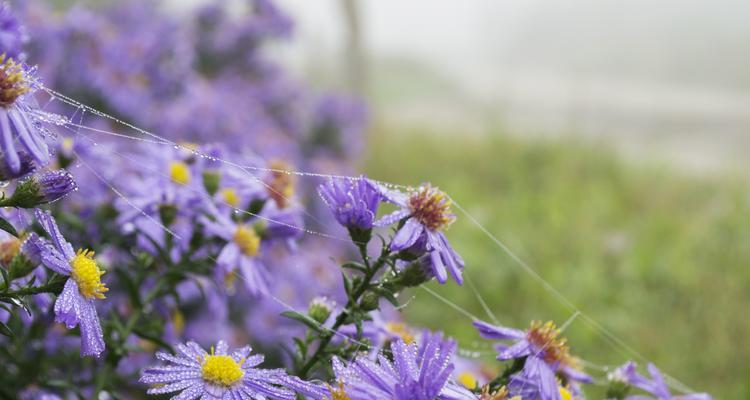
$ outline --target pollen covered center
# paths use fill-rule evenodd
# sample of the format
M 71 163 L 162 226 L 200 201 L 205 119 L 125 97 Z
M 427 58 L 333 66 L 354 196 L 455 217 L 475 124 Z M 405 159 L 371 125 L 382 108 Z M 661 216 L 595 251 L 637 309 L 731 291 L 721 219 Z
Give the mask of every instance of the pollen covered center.
M 409 198 L 409 206 L 413 217 L 417 219 L 422 225 L 433 231 L 441 229 L 453 222 L 455 218 L 450 209 L 451 201 L 444 192 L 430 186 L 424 186 L 412 192 Z
M 202 368 L 202 377 L 204 380 L 217 385 L 228 387 L 232 386 L 245 375 L 241 368 L 241 364 L 236 361 L 231 357 L 227 355 L 211 355 L 206 355 L 204 361 Z
M 71 260 L 70 264 L 72 269 L 71 274 L 78 286 L 79 293 L 89 299 L 95 298 L 102 299 L 106 296 L 103 294 L 109 290 L 101 281 L 101 276 L 106 272 L 99 268 L 93 258 L 95 252 L 87 250 L 79 249 L 75 257 Z
M 238 206 L 240 201 L 237 192 L 234 188 L 224 188 L 221 192 L 223 198 L 226 203 L 233 207 L 237 207 Z
M 386 325 L 386 329 L 391 333 L 401 338 L 406 344 L 410 344 L 414 341 L 415 337 L 411 330 L 407 326 L 406 324 L 397 322 L 387 322 Z
M 26 93 L 30 90 L 26 77 L 20 64 L 16 63 L 12 58 L 6 57 L 4 54 L 0 56 L 0 106 L 4 107 L 8 107 L 14 104 L 18 97 Z
M 270 177 L 265 183 L 268 194 L 275 202 L 279 208 L 286 208 L 290 203 L 290 198 L 295 194 L 295 180 L 293 175 L 289 171 L 291 170 L 291 166 L 285 162 L 280 160 L 274 160 L 269 163 L 271 171 Z
M 235 231 L 233 239 L 244 255 L 253 256 L 257 255 L 261 240 L 254 228 L 241 225 Z
M 190 181 L 191 177 L 190 172 L 188 165 L 183 162 L 175 161 L 176 162 L 171 162 L 169 167 L 170 171 L 170 177 L 172 181 L 178 184 L 183 185 L 187 185 Z
M 557 363 L 568 364 L 572 362 L 573 358 L 570 354 L 566 339 L 559 337 L 560 333 L 554 323 L 550 321 L 545 323 L 534 321 L 527 333 L 527 340 L 538 349 L 543 350 L 544 360 L 549 364 L 553 364 Z

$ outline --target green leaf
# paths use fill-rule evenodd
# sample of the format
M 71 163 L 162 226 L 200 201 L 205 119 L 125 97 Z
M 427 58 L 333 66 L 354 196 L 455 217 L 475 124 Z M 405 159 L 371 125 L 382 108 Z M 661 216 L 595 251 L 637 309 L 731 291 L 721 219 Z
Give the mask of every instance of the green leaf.
M 0 218 L 0 230 L 2 230 L 16 237 L 19 237 L 18 233 L 11 223 L 9 222 L 5 219 L 1 217 Z
M 362 272 L 362 273 L 366 273 L 367 269 L 363 264 L 355 262 L 348 262 L 341 265 L 341 268 L 348 269 L 350 269 Z
M 308 316 L 295 311 L 285 311 L 281 313 L 281 317 L 282 316 L 295 320 L 302 323 L 311 329 L 317 332 L 321 332 L 321 328 L 319 324 L 314 320 Z

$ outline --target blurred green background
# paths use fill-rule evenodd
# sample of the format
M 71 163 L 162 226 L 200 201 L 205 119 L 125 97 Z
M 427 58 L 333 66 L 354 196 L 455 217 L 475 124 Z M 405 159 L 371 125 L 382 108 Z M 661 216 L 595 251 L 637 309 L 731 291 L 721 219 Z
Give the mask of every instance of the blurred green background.
M 541 140 L 510 138 L 499 127 L 486 135 L 458 136 L 452 132 L 380 125 L 374 129 L 369 160 L 365 168 L 372 178 L 413 185 L 428 179 L 453 196 L 463 207 L 581 309 L 658 366 L 695 389 L 712 393 L 717 398 L 750 398 L 750 347 L 744 344 L 750 333 L 747 305 L 750 301 L 750 207 L 747 178 L 736 174 L 693 177 L 655 162 L 635 165 L 620 160 L 612 152 L 574 139 Z M 455 209 L 459 218 L 447 235 L 466 261 L 467 274 L 502 324 L 525 328 L 531 319 L 552 319 L 561 325 L 572 313 Z M 423 291 L 418 291 L 404 311 L 415 325 L 441 329 L 457 337 L 463 349 L 487 351 L 465 317 Z M 621 352 L 578 317 L 566 331 L 575 354 L 597 364 L 618 365 L 633 355 Z M 475 315 L 488 319 L 472 290 L 452 283 L 431 288 Z M 490 364 L 493 356 L 485 354 Z

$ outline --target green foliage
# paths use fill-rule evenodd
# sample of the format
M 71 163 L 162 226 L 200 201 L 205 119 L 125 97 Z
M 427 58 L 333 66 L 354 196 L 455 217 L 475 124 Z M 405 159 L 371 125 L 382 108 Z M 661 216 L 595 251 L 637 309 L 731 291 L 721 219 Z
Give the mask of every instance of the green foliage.
M 750 318 L 746 318 L 750 295 L 750 205 L 747 181 L 739 177 L 691 177 L 660 165 L 633 166 L 617 160 L 611 152 L 568 140 L 538 142 L 489 134 L 483 138 L 399 129 L 400 136 L 381 134 L 374 136 L 371 158 L 365 170 L 376 179 L 416 186 L 424 178 L 439 186 L 577 306 L 659 367 L 697 390 L 707 391 L 719 398 L 744 398 L 750 396 L 750 387 L 743 384 L 750 375 L 750 346 L 743 345 L 750 334 Z M 503 324 L 524 328 L 531 319 L 553 319 L 561 324 L 573 314 L 506 255 L 455 208 L 459 219 L 447 232 L 451 242 L 467 261 L 466 274 Z M 454 312 L 424 291 L 419 290 L 405 311 L 415 324 L 443 330 L 458 337 L 461 347 L 471 349 L 478 336 L 463 315 Z M 610 341 L 578 317 L 565 332 L 575 353 L 592 362 L 613 365 L 635 357 L 626 351 L 614 351 Z M 476 316 L 488 319 L 467 281 L 463 289 L 454 284 L 429 286 Z

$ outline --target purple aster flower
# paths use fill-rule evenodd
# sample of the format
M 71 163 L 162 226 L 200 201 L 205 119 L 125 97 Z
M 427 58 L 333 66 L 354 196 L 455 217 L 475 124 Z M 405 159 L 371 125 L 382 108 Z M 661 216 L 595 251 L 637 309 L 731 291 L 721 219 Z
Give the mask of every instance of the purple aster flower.
M 415 342 L 408 344 L 399 339 L 393 342 L 391 346 L 393 361 L 380 354 L 375 362 L 365 357 L 359 357 L 346 366 L 337 358 L 333 358 L 333 367 L 339 387 L 330 389 L 333 398 L 348 398 L 352 400 L 379 399 L 410 400 L 454 399 L 477 399 L 475 395 L 452 381 L 450 377 L 454 367 L 451 361 L 457 345 L 453 340 L 444 340 L 441 334 L 432 334 L 426 331 L 421 339 L 421 346 Z
M 246 346 L 229 353 L 226 342 L 220 341 L 209 353 L 193 342 L 176 345 L 177 355 L 172 355 L 162 352 L 156 353 L 156 358 L 169 364 L 168 365 L 148 367 L 142 372 L 140 382 L 154 386 L 146 393 L 159 394 L 182 392 L 171 399 L 220 399 L 224 400 L 243 399 L 271 399 L 294 400 L 297 392 L 304 394 L 318 393 L 322 390 L 314 385 L 288 375 L 281 369 L 266 369 L 254 368 L 264 361 L 262 354 L 250 355 L 251 348 Z
M 27 70 L 13 59 L 0 54 L 0 148 L 3 153 L 8 169 L 14 173 L 19 173 L 22 169 L 23 164 L 17 148 L 16 139 L 24 149 L 40 165 L 46 165 L 49 161 L 49 152 L 43 131 L 36 122 L 32 121 L 30 114 L 34 108 L 31 100 L 27 100 L 25 95 L 31 91 L 31 79 Z
M 338 178 L 330 179 L 318 187 L 318 193 L 334 215 L 337 221 L 342 225 L 350 229 L 369 230 L 373 227 L 379 203 L 383 198 L 375 185 L 363 175 L 356 179 Z
M 696 393 L 681 395 L 672 395 L 668 386 L 658 368 L 650 362 L 647 367 L 648 371 L 651 376 L 650 380 L 637 372 L 637 365 L 633 362 L 628 362 L 613 372 L 610 379 L 621 381 L 640 389 L 648 393 L 658 400 L 711 400 L 712 398 L 708 393 Z M 629 396 L 625 399 L 634 400 L 650 399 L 651 397 L 639 396 Z
M 215 221 L 201 216 L 200 220 L 208 234 L 224 239 L 226 243 L 216 259 L 218 279 L 230 286 L 239 273 L 245 283 L 246 288 L 252 295 L 257 296 L 268 293 L 268 272 L 266 267 L 259 256 L 261 252 L 261 242 L 265 242 L 254 226 L 240 222 L 235 222 L 218 213 L 214 213 Z
M 102 331 L 94 302 L 94 300 L 104 298 L 104 293 L 108 290 L 100 278 L 104 273 L 93 258 L 93 252 L 82 249 L 75 253 L 72 246 L 62 235 L 54 219 L 49 212 L 35 210 L 36 219 L 50 237 L 49 241 L 41 239 L 35 235 L 26 240 L 31 241 L 43 264 L 54 272 L 71 277 L 67 281 L 54 306 L 55 320 L 65 324 L 70 330 L 79 324 L 81 333 L 81 355 L 98 356 L 104 349 L 105 345 Z
M 381 192 L 387 200 L 401 207 L 401 209 L 384 217 L 374 224 L 378 226 L 387 226 L 401 220 L 406 219 L 402 227 L 398 230 L 391 243 L 391 250 L 398 251 L 409 249 L 427 253 L 430 257 L 430 266 L 435 276 L 440 283 L 446 283 L 448 270 L 456 281 L 461 285 L 464 261 L 452 248 L 442 230 L 452 223 L 455 219 L 455 215 L 451 213 L 450 208 L 451 202 L 447 195 L 436 188 L 426 185 L 417 189 L 411 190 L 406 194 L 381 188 Z
M 499 353 L 497 359 L 502 361 L 522 358 L 526 358 L 522 373 L 511 378 L 511 388 L 515 379 L 522 380 L 521 387 L 532 389 L 539 392 L 542 399 L 558 400 L 561 398 L 556 379 L 556 372 L 562 375 L 569 381 L 588 383 L 592 381 L 588 375 L 580 371 L 578 359 L 571 355 L 565 339 L 560 337 L 560 332 L 552 322 L 543 323 L 536 321 L 532 322 L 531 327 L 526 331 L 492 325 L 476 320 L 474 324 L 482 338 L 513 341 L 512 345 L 508 346 L 502 345 L 498 346 Z
M 27 40 L 27 36 L 23 27 L 12 11 L 10 5 L 5 1 L 0 4 L 0 54 L 4 54 L 8 57 L 19 59 L 23 59 L 23 45 Z

